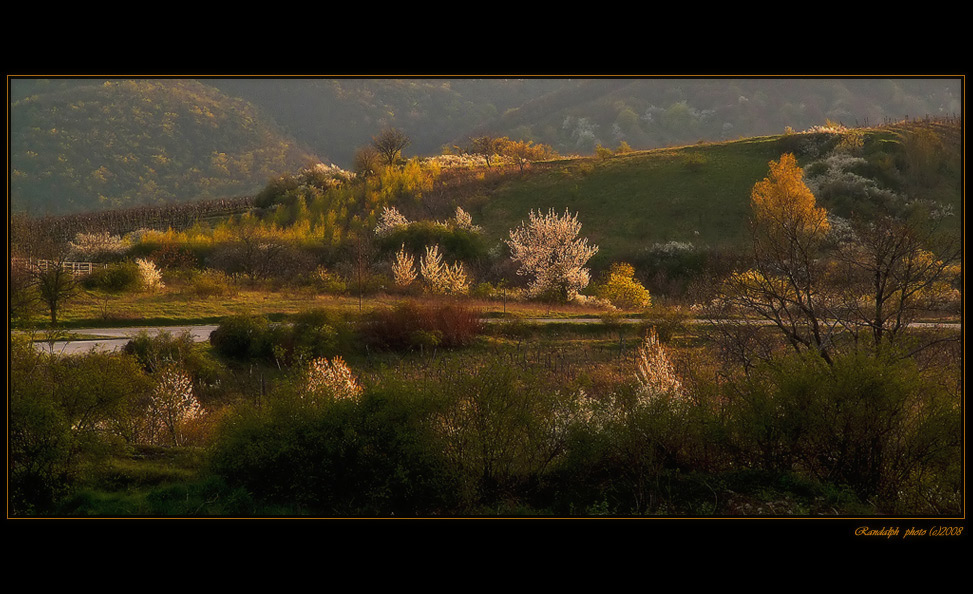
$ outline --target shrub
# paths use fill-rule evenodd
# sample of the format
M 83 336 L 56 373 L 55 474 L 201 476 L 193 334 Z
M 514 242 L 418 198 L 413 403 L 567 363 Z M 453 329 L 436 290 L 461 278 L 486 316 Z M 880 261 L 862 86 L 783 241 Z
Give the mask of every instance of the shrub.
M 623 262 L 612 264 L 610 269 L 601 282 L 594 290 L 597 297 L 608 300 L 613 306 L 623 309 L 641 309 L 651 306 L 650 292 L 634 277 L 634 268 L 628 264 Z
M 137 259 L 135 262 L 139 271 L 140 285 L 143 290 L 148 291 L 156 291 L 161 290 L 165 286 L 162 280 L 160 271 L 153 261 L 145 259 Z
M 438 305 L 421 305 L 411 302 L 406 302 L 394 308 L 379 310 L 373 313 L 363 327 L 366 342 L 376 347 L 395 350 L 431 346 L 442 346 L 448 348 L 467 346 L 471 344 L 482 330 L 482 323 L 477 312 L 470 308 L 454 304 Z
M 231 276 L 219 270 L 207 269 L 192 276 L 190 283 L 192 292 L 198 297 L 202 298 L 234 296 L 237 292 L 237 289 Z
M 392 229 L 385 235 L 379 238 L 379 248 L 388 255 L 401 250 L 414 254 L 422 254 L 427 246 L 440 245 L 445 258 L 455 261 L 461 261 L 472 264 L 487 259 L 488 249 L 482 235 L 474 230 L 454 225 L 447 225 L 433 221 L 418 221 L 405 225 L 401 225 Z
M 777 359 L 760 368 L 749 380 L 738 386 L 731 407 L 732 426 L 736 444 L 752 464 L 774 471 L 801 470 L 820 480 L 850 487 L 860 499 L 877 501 L 890 513 L 902 508 L 939 513 L 958 508 L 960 488 L 961 422 L 959 403 L 942 388 L 922 376 L 913 361 L 884 354 L 853 353 L 836 357 L 831 367 L 814 353 Z M 936 490 L 924 488 L 935 483 Z
M 262 316 L 242 314 L 227 317 L 222 320 L 220 324 L 210 335 L 210 342 L 216 352 L 225 357 L 241 360 L 246 358 L 268 356 L 272 355 L 267 338 L 270 328 L 269 320 Z
M 425 408 L 407 393 L 384 389 L 364 394 L 359 401 L 349 400 L 333 401 L 323 406 L 302 406 L 298 400 L 278 399 L 277 404 L 261 411 L 249 410 L 238 413 L 226 423 L 213 449 L 213 470 L 231 485 L 245 488 L 263 501 L 293 505 L 303 512 L 331 516 L 428 516 L 454 512 L 457 487 L 448 467 L 443 461 L 440 447 L 428 427 Z
M 274 353 L 279 362 L 291 364 L 317 358 L 331 357 L 339 353 L 355 349 L 358 345 L 358 334 L 353 322 L 338 312 L 324 309 L 306 310 L 296 315 L 293 324 L 287 329 L 281 328 L 281 334 L 273 346 Z
M 139 289 L 141 279 L 141 273 L 138 265 L 132 262 L 113 263 L 96 269 L 83 278 L 81 283 L 84 288 L 90 290 L 101 290 L 113 293 L 120 293 L 126 291 Z

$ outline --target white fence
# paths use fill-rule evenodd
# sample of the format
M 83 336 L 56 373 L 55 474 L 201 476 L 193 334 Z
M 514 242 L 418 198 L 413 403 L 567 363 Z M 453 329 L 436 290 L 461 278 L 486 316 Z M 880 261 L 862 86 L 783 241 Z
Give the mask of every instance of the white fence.
M 31 270 L 40 271 L 46 271 L 58 265 L 58 262 L 53 260 L 37 259 L 11 258 L 11 265 L 21 266 Z M 61 268 L 70 272 L 75 276 L 83 276 L 91 273 L 94 269 L 103 267 L 104 264 L 89 262 L 62 261 L 60 264 Z

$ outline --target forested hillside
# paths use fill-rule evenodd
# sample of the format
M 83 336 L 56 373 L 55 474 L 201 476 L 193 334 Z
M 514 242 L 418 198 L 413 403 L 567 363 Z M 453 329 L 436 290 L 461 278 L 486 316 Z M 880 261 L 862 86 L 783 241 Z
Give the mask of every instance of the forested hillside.
M 961 110 L 961 90 L 957 79 L 829 79 L 751 78 L 735 79 L 713 78 L 465 79 L 285 79 L 281 80 L 227 79 L 205 81 L 231 95 L 243 97 L 273 113 L 279 124 L 332 162 L 348 168 L 354 148 L 367 143 L 381 125 L 395 125 L 411 137 L 410 153 L 420 155 L 437 154 L 444 145 L 460 145 L 471 136 L 489 134 L 544 143 L 564 154 L 592 154 L 598 145 L 614 148 L 623 141 L 637 149 L 783 133 L 787 127 L 800 131 L 830 120 L 849 126 L 882 124 L 885 119 L 898 120 L 915 117 L 957 115 Z
M 35 213 L 64 213 L 179 202 L 252 194 L 272 177 L 297 168 L 308 160 L 307 151 L 275 129 L 253 106 L 193 80 L 91 81 L 86 84 L 29 85 L 23 92 L 40 91 L 15 100 L 10 107 L 11 207 Z

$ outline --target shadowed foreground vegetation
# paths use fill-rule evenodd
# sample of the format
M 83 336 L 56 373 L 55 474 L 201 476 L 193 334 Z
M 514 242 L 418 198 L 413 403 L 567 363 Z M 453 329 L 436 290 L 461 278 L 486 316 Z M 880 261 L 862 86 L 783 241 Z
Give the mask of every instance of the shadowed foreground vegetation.
M 137 338 L 124 353 L 53 358 L 17 343 L 12 356 L 12 499 L 14 515 L 313 516 L 717 516 L 954 515 L 961 512 L 962 479 L 960 397 L 956 354 L 942 351 L 919 360 L 903 360 L 896 352 L 848 354 L 829 366 L 818 357 L 781 354 L 745 374 L 727 375 L 708 336 L 683 326 L 668 327 L 669 342 L 648 351 L 640 336 L 649 326 L 538 326 L 515 322 L 461 329 L 433 307 L 407 306 L 360 318 L 327 311 L 308 312 L 291 325 L 275 325 L 256 315 L 228 319 L 210 345 L 170 336 Z M 169 370 L 185 369 L 195 407 L 160 404 Z M 668 358 L 675 381 L 662 390 L 638 372 L 638 360 L 645 355 Z M 367 338 L 376 328 L 403 341 L 381 343 Z M 152 424 L 165 410 L 184 412 L 170 423 Z M 443 346 L 447 319 L 453 347 Z

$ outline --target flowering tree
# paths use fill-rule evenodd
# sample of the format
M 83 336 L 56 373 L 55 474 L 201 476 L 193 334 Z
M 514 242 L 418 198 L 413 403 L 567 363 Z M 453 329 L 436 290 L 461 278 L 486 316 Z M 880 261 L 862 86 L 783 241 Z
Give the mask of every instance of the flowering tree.
M 588 244 L 587 238 L 578 238 L 581 227 L 576 215 L 571 215 L 566 209 L 563 215 L 558 215 L 551 209 L 546 215 L 532 210 L 529 215 L 529 220 L 510 232 L 510 239 L 505 241 L 511 251 L 512 260 L 519 263 L 518 275 L 532 277 L 527 291 L 531 296 L 552 295 L 569 300 L 589 284 L 590 278 L 589 270 L 583 266 L 598 250 L 597 246 Z
M 466 272 L 461 263 L 457 262 L 451 265 L 444 263 L 438 245 L 427 246 L 424 256 L 420 262 L 420 270 L 423 278 L 432 291 L 439 294 L 462 294 L 467 292 L 469 284 Z
M 471 215 L 457 205 L 454 217 L 454 226 L 457 228 L 467 230 L 476 233 L 481 232 L 481 227 L 473 224 Z
M 651 398 L 661 395 L 667 395 L 671 397 L 679 397 L 683 395 L 683 388 L 679 376 L 670 360 L 665 346 L 661 344 L 654 329 L 649 330 L 643 342 L 638 348 L 636 358 L 636 378 L 645 396 Z
M 375 234 L 381 237 L 388 235 L 397 229 L 409 225 L 408 219 L 399 212 L 395 207 L 389 206 L 384 206 L 375 229 Z
M 90 233 L 81 232 L 77 233 L 73 241 L 69 241 L 70 257 L 85 260 L 98 260 L 104 257 L 109 257 L 122 254 L 131 246 L 131 242 L 127 241 L 116 235 L 111 235 L 107 231 Z
M 304 373 L 304 380 L 305 394 L 310 397 L 315 398 L 329 393 L 337 399 L 355 399 L 362 394 L 363 389 L 347 365 L 341 357 L 335 357 L 329 361 L 327 358 L 317 358 L 312 360 Z
M 155 386 L 149 402 L 149 420 L 151 439 L 152 443 L 160 443 L 164 441 L 174 446 L 182 445 L 183 437 L 181 430 L 183 423 L 199 417 L 203 411 L 193 391 L 191 378 L 188 373 L 175 366 L 168 366 L 157 373 Z
M 391 268 L 396 286 L 403 287 L 407 287 L 415 280 L 417 276 L 414 257 L 406 251 L 404 243 L 401 247 L 397 254 Z
M 139 269 L 141 282 L 142 287 L 146 290 L 151 291 L 159 290 L 165 287 L 161 277 L 161 273 L 158 267 L 151 260 L 143 259 L 137 259 L 136 263 Z

